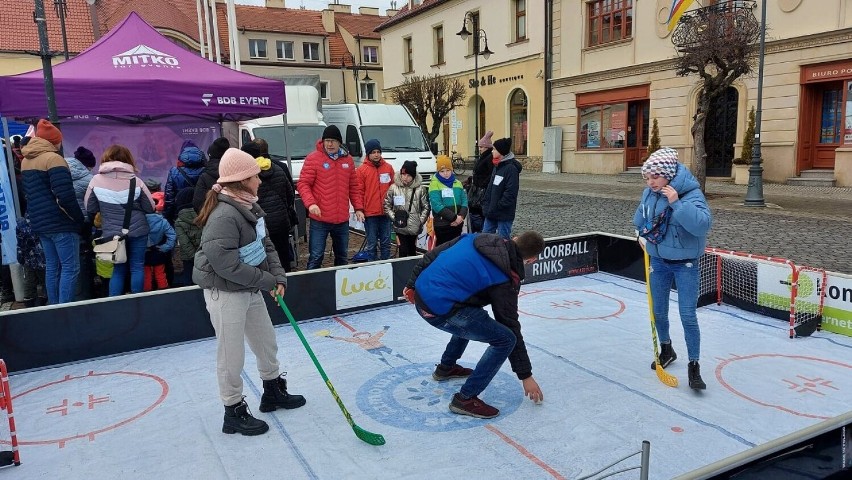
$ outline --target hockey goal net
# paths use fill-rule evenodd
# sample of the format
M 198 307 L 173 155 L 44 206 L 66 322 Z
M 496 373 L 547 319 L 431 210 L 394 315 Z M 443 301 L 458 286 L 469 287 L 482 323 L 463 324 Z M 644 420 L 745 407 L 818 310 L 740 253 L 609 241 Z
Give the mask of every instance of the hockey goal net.
M 825 270 L 795 264 L 790 260 L 708 247 L 700 261 L 700 275 L 699 306 L 715 303 L 724 303 L 746 310 L 789 322 L 789 337 L 808 336 L 820 328 L 825 295 L 826 275 Z

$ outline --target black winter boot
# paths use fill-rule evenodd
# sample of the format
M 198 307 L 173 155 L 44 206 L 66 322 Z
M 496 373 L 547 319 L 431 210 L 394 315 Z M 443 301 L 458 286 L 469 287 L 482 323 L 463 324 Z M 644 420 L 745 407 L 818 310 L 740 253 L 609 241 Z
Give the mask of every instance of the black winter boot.
M 287 383 L 284 377 L 287 374 L 283 374 L 277 378 L 272 380 L 263 380 L 263 387 L 264 390 L 259 408 L 260 412 L 271 412 L 279 408 L 290 409 L 294 409 L 305 405 L 306 401 L 304 397 L 300 395 L 295 395 L 287 393 Z
M 243 400 L 233 406 L 225 406 L 224 423 L 223 422 L 222 433 L 229 434 L 239 433 L 243 435 L 250 436 L 259 435 L 267 432 L 269 428 L 267 423 L 252 416 L 245 401 Z
M 674 361 L 677 357 L 677 356 L 670 342 L 668 343 L 661 343 L 661 351 L 659 355 L 660 364 L 664 369 Z M 651 365 L 652 370 L 656 370 L 656 361 L 653 361 Z
M 690 361 L 688 365 L 688 375 L 689 387 L 696 390 L 702 390 L 706 389 L 706 384 L 702 379 L 700 373 L 700 369 L 698 361 Z

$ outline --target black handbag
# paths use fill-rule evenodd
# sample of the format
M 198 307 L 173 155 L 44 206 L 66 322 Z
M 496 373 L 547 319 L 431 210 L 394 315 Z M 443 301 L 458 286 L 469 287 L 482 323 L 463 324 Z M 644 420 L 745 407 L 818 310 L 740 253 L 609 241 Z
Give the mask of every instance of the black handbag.
M 412 195 L 410 200 L 409 205 L 407 210 L 395 210 L 394 215 L 393 224 L 394 228 L 403 229 L 407 227 L 410 214 L 410 210 L 413 203 L 413 199 L 417 192 L 412 190 Z

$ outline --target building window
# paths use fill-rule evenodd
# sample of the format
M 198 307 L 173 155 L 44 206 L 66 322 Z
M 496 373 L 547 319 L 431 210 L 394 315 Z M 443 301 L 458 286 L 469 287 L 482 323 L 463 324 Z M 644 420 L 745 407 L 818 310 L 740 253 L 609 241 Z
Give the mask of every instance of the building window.
M 597 149 L 624 148 L 624 126 L 626 122 L 627 108 L 627 103 L 615 103 L 617 104 L 598 105 L 579 108 L 578 149 Z
M 267 41 L 260 39 L 249 39 L 249 50 L 251 58 L 267 58 Z
M 525 0 L 514 0 L 515 22 L 514 21 L 515 28 L 515 41 L 521 41 L 526 39 L 526 19 Z
M 376 101 L 376 92 L 375 83 L 369 82 L 361 82 L 360 85 L 360 101 Z
M 329 82 L 325 81 L 321 81 L 320 84 L 320 95 L 323 100 L 330 100 L 329 91 Z
M 276 44 L 277 56 L 278 60 L 294 60 L 294 46 L 292 41 L 277 41 Z
M 303 56 L 304 60 L 309 61 L 320 61 L 319 52 L 319 43 L 303 43 Z
M 376 64 L 379 62 L 378 57 L 378 47 L 374 46 L 363 46 L 363 62 L 366 63 Z
M 516 155 L 527 156 L 528 140 L 528 128 L 527 113 L 528 99 L 524 91 L 520 89 L 516 89 L 510 97 L 510 130 L 512 150 Z
M 412 37 L 407 37 L 403 39 L 404 51 L 404 63 L 403 61 L 404 69 L 404 73 L 410 73 L 414 71 L 413 66 Z
M 588 3 L 588 47 L 617 41 L 630 38 L 632 34 L 632 0 L 596 0 Z
M 434 52 L 435 54 L 433 60 L 435 65 L 441 65 L 445 63 L 444 58 L 444 49 L 443 26 L 438 26 L 433 28 L 434 48 Z

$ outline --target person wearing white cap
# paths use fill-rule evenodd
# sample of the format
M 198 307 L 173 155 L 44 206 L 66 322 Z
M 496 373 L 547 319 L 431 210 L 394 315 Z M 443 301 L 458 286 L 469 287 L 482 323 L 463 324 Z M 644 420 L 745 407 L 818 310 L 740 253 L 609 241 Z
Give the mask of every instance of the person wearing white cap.
M 677 285 L 679 314 L 683 327 L 689 362 L 688 367 L 689 387 L 701 391 L 707 387 L 700 374 L 699 360 L 700 348 L 700 333 L 696 311 L 699 286 L 699 259 L 705 249 L 707 235 L 712 223 L 712 215 L 698 182 L 686 166 L 678 162 L 677 150 L 665 147 L 652 153 L 644 163 L 641 170 L 646 186 L 633 220 L 639 234 L 640 242 L 650 257 L 649 286 L 651 293 L 656 330 L 661 343 L 659 359 L 661 367 L 665 368 L 677 358 L 671 342 L 668 317 L 671 287 L 673 282 Z M 656 368 L 656 360 L 651 365 L 652 370 Z
M 246 340 L 257 359 L 257 368 L 264 385 L 259 410 L 270 413 L 278 408 L 291 409 L 303 406 L 306 402 L 303 396 L 288 394 L 285 374 L 281 374 L 277 357 L 276 335 L 262 295 L 267 292 L 274 296 L 284 295 L 287 283 L 286 275 L 265 225 L 265 212 L 257 205 L 260 167 L 250 154 L 231 147 L 223 155 L 219 164 L 219 178 L 208 193 L 196 221 L 202 228 L 201 243 L 194 262 L 193 281 L 203 289 L 206 306 L 217 337 L 217 372 L 220 395 L 225 407 L 222 431 L 227 434 L 258 435 L 268 431 L 268 424 L 252 416 L 242 394 L 243 383 L 241 375 L 244 364 Z

